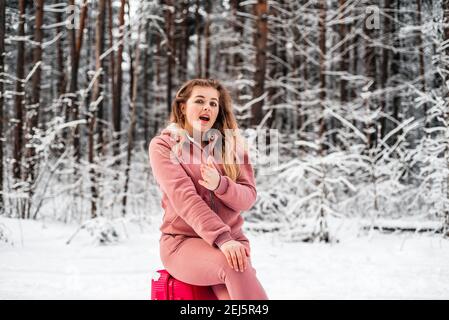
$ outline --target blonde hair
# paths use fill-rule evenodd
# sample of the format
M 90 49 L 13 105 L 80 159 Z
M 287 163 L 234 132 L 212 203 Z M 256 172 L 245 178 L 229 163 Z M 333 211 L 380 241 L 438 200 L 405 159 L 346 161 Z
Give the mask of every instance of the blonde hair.
M 170 122 L 175 124 L 184 129 L 185 119 L 184 115 L 181 109 L 181 104 L 186 102 L 189 98 L 195 86 L 206 87 L 211 87 L 217 90 L 219 94 L 219 112 L 216 120 L 212 127 L 220 132 L 223 138 L 221 148 L 222 146 L 221 154 L 223 166 L 226 175 L 235 182 L 240 173 L 239 158 L 237 151 L 242 147 L 244 151 L 248 151 L 248 145 L 246 141 L 240 134 L 237 122 L 233 113 L 232 100 L 228 91 L 218 80 L 212 79 L 191 79 L 183 84 L 177 92 L 171 107 Z M 232 136 L 225 135 L 225 132 L 233 132 Z M 243 154 L 244 162 L 246 160 Z M 247 160 L 249 161 L 249 156 Z

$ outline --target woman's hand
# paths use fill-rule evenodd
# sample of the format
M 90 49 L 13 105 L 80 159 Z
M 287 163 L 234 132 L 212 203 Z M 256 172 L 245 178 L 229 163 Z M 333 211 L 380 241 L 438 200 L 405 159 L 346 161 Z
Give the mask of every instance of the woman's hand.
M 220 181 L 220 175 L 218 171 L 213 164 L 212 158 L 210 155 L 207 159 L 207 164 L 201 164 L 200 167 L 202 178 L 202 180 L 198 180 L 198 183 L 208 189 L 213 191 L 213 190 L 217 189 Z
M 235 271 L 243 272 L 247 268 L 248 262 L 249 252 L 245 246 L 239 242 L 235 240 L 230 240 L 223 243 L 220 247 L 220 249 L 226 257 L 229 264 Z

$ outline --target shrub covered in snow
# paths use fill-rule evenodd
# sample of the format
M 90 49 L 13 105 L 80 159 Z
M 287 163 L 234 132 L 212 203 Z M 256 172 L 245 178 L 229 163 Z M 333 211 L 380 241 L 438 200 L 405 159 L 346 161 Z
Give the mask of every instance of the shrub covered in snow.
M 67 242 L 68 245 L 78 233 L 80 231 L 85 229 L 92 238 L 95 244 L 104 245 L 115 243 L 121 240 L 122 238 L 119 231 L 118 232 L 117 222 L 121 221 L 121 219 L 115 221 L 107 219 L 103 217 L 96 217 L 96 218 L 88 220 L 81 225 L 78 229 L 71 237 Z

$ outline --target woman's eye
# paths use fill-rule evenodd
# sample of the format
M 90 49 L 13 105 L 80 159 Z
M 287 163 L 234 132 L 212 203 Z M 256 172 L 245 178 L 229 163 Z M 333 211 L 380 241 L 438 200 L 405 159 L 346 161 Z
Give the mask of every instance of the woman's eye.
M 201 100 L 195 100 L 195 103 L 202 104 L 204 103 L 204 101 L 200 99 Z M 212 108 L 213 107 L 217 107 L 217 105 L 214 101 L 213 103 L 211 103 Z

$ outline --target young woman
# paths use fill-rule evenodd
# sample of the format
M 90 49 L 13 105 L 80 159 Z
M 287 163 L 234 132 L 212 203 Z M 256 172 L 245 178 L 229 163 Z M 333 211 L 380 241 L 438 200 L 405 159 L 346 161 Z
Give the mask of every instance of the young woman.
M 194 285 L 211 286 L 218 300 L 233 299 L 263 300 L 268 298 L 256 275 L 256 271 L 251 263 L 249 239 L 243 234 L 241 227 L 244 222 L 240 212 L 251 208 L 256 199 L 256 192 L 253 169 L 249 161 L 246 144 L 238 132 L 238 128 L 232 109 L 232 102 L 228 92 L 217 80 L 194 79 L 187 82 L 179 89 L 173 102 L 169 125 L 157 136 L 152 139 L 149 146 L 149 154 L 152 171 L 162 192 L 161 204 L 165 211 L 161 227 L 160 254 L 163 265 L 170 274 L 180 280 Z

